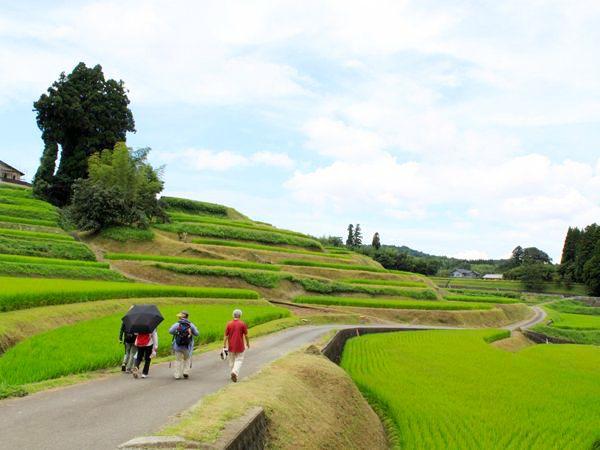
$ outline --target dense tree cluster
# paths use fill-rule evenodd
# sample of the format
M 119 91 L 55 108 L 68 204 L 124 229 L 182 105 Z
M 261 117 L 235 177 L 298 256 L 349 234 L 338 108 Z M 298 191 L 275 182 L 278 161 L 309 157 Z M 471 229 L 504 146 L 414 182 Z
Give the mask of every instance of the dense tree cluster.
M 362 246 L 362 233 L 361 229 L 360 224 L 356 224 L 356 226 L 349 224 L 347 230 L 348 232 L 346 240 L 346 246 L 350 248 L 356 248 Z
M 114 150 L 108 149 L 89 157 L 89 177 L 85 179 L 81 178 L 74 182 L 72 204 L 69 208 L 71 217 L 80 230 L 97 231 L 108 226 L 117 225 L 135 226 L 145 228 L 155 218 L 166 218 L 156 197 L 163 190 L 163 183 L 160 178 L 161 169 L 155 169 L 146 161 L 150 149 L 131 150 L 122 142 L 115 144 Z
M 123 82 L 105 78 L 100 64 L 90 69 L 83 63 L 79 63 L 69 75 L 62 74 L 34 104 L 38 126 L 42 132 L 44 148 L 39 167 L 33 181 L 33 190 L 36 195 L 58 206 L 63 206 L 69 203 L 72 193 L 72 186 L 75 180 L 88 177 L 88 158 L 95 153 L 104 149 L 112 149 L 117 142 L 125 141 L 126 133 L 135 131 L 133 115 L 128 106 L 129 102 Z M 55 168 L 60 150 L 60 165 Z
M 593 295 L 600 295 L 600 226 L 594 223 L 583 229 L 575 228 L 569 228 L 565 239 L 559 272 L 562 278 L 565 282 L 581 282 L 588 285 Z

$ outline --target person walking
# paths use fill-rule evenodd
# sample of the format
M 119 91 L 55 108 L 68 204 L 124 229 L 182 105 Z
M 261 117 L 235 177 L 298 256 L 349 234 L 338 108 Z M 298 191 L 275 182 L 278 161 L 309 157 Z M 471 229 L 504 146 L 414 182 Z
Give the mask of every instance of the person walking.
M 122 372 L 130 373 L 134 364 L 136 351 L 135 342 L 136 337 L 134 333 L 130 333 L 126 331 L 124 323 L 123 322 L 120 329 L 119 338 L 119 342 L 124 345 L 125 352 L 121 368 Z
M 194 336 L 199 336 L 199 332 L 196 326 L 188 320 L 189 316 L 188 311 L 182 311 L 177 314 L 178 321 L 170 327 L 169 332 L 173 336 L 172 347 L 176 357 L 174 368 L 174 379 L 181 379 L 182 377 L 185 379 L 189 378 L 191 367 L 191 359 L 193 351 L 194 341 Z
M 232 382 L 237 382 L 239 374 L 244 358 L 244 351 L 250 347 L 249 341 L 247 324 L 241 320 L 242 312 L 239 308 L 233 311 L 233 320 L 227 324 L 225 331 L 223 347 L 228 349 L 228 357 L 231 374 L 230 374 Z M 246 344 L 244 347 L 244 339 Z
M 149 371 L 151 360 L 151 358 L 155 356 L 158 349 L 158 334 L 155 328 L 151 333 L 140 333 L 136 334 L 136 338 L 134 344 L 137 351 L 137 357 L 132 372 L 134 378 L 139 378 L 139 370 L 142 360 L 144 360 L 144 365 L 141 378 L 147 378 Z

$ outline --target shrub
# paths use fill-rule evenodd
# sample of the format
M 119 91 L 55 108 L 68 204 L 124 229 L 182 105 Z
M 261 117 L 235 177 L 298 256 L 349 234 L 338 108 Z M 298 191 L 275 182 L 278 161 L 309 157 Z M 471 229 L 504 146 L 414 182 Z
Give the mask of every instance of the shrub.
M 328 263 L 313 261 L 303 260 L 289 259 L 284 260 L 279 263 L 285 265 L 300 266 L 313 267 L 326 268 L 346 270 L 361 271 L 374 272 L 387 272 L 387 270 L 381 268 L 370 266 Z
M 274 288 L 278 286 L 281 279 L 288 278 L 292 278 L 290 274 L 259 271 L 255 271 L 231 268 L 209 267 L 194 265 L 177 265 L 157 263 L 154 266 L 158 268 L 168 270 L 176 273 L 188 275 L 210 276 L 239 278 L 250 284 L 261 287 L 270 288 Z
M 91 261 L 73 260 L 27 256 L 15 255 L 0 254 L 0 261 L 20 263 L 52 265 L 60 265 L 80 267 L 81 266 L 107 269 L 111 267 L 108 263 Z
M 279 266 L 271 264 L 266 264 L 241 261 L 236 261 L 213 259 L 208 259 L 188 257 L 183 257 L 156 255 L 138 254 L 115 253 L 106 253 L 105 258 L 113 260 L 125 260 L 148 261 L 164 262 L 169 263 L 208 266 L 233 267 L 239 268 L 254 269 L 272 271 L 277 271 L 281 270 Z
M 0 261 L 0 275 L 6 276 L 29 277 L 59 278 L 68 279 L 92 279 L 110 281 L 129 281 L 119 273 L 103 268 L 80 266 L 81 267 L 63 265 L 26 263 L 8 262 Z
M 225 206 L 216 204 L 192 200 L 180 198 L 162 196 L 160 201 L 164 208 L 179 210 L 194 214 L 204 214 L 227 217 L 228 213 L 228 209 Z
M 114 226 L 102 230 L 99 234 L 100 237 L 115 240 L 120 242 L 135 241 L 139 242 L 148 241 L 152 241 L 154 238 L 154 232 L 150 229 L 144 229 L 121 226 Z
M 80 229 L 90 231 L 95 231 L 115 225 L 146 227 L 154 217 L 165 217 L 155 196 L 163 190 L 163 183 L 160 179 L 160 172 L 147 163 L 148 148 L 133 152 L 121 141 L 115 145 L 114 150 L 105 150 L 88 157 L 89 178 L 77 180 L 73 185 L 73 196 L 69 214 Z
M 112 299 L 166 297 L 216 298 L 235 299 L 255 299 L 259 298 L 258 294 L 254 291 L 243 289 L 175 286 L 100 281 L 48 279 L 12 278 L 1 277 L 0 284 L 3 288 L 0 292 L 0 311 L 7 311 L 49 305 L 73 303 Z
M 83 244 L 77 242 L 73 242 L 48 240 L 20 239 L 4 237 L 0 236 L 0 253 L 27 256 L 36 256 L 76 260 L 82 260 L 95 261 L 95 256 L 91 250 Z
M 176 233 L 181 232 L 186 232 L 190 234 L 199 236 L 241 240 L 244 241 L 253 241 L 271 244 L 288 245 L 322 250 L 321 244 L 312 239 L 284 234 L 274 231 L 270 231 L 245 229 L 222 225 L 208 224 L 187 224 L 178 223 L 174 224 L 160 224 L 155 226 L 162 230 Z
M 65 234 L 52 233 L 36 232 L 19 230 L 9 229 L 4 229 L 0 228 L 0 236 L 14 237 L 24 239 L 49 240 L 70 241 L 74 241 L 74 238 L 72 236 Z
M 331 296 L 299 296 L 294 299 L 294 303 L 358 307 L 375 308 L 404 309 L 433 310 L 481 310 L 492 309 L 489 305 L 480 305 L 469 303 L 454 303 L 439 301 L 413 300 L 401 298 L 392 298 L 386 299 L 372 298 L 339 297 Z

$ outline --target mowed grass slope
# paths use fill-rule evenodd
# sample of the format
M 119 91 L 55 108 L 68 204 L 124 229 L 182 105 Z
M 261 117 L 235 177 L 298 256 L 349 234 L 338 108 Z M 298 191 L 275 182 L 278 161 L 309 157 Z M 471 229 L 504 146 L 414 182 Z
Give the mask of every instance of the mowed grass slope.
M 512 353 L 491 346 L 485 342 L 503 334 L 493 330 L 479 331 L 425 331 L 377 334 L 352 339 L 347 343 L 341 363 L 369 400 L 386 413 L 393 426 L 396 447 L 408 449 L 590 449 L 600 438 L 600 382 L 600 349 L 596 347 L 569 345 L 537 345 Z
M 0 380 L 7 385 L 15 386 L 118 365 L 123 355 L 123 346 L 117 342 L 122 317 L 126 312 L 126 307 L 122 312 L 66 326 L 36 335 L 17 344 L 0 357 Z M 168 333 L 168 327 L 177 321 L 176 314 L 184 307 L 190 314 L 190 318 L 200 329 L 199 343 L 209 343 L 222 338 L 224 326 L 231 317 L 232 310 L 239 305 L 235 303 L 226 302 L 222 305 L 195 305 L 191 304 L 179 305 L 161 305 L 160 309 L 166 320 L 158 327 L 159 337 L 159 356 L 170 353 L 171 337 Z M 244 319 L 250 327 L 270 321 L 289 316 L 289 311 L 266 304 L 262 305 L 243 305 Z

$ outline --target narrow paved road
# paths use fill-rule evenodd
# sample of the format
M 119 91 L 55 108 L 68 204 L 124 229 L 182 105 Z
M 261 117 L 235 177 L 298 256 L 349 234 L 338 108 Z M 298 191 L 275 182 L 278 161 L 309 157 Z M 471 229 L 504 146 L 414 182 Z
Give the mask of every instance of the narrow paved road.
M 133 380 L 130 375 L 120 374 L 56 390 L 43 392 L 19 399 L 11 399 L 0 402 L 0 449 L 26 449 L 31 450 L 112 449 L 134 437 L 151 434 L 167 422 L 169 418 L 189 408 L 206 395 L 214 392 L 229 383 L 227 363 L 222 362 L 215 351 L 194 357 L 192 377 L 188 380 L 175 381 L 167 364 L 157 365 L 151 368 L 150 377 L 144 380 Z M 242 369 L 242 377 L 253 374 L 265 365 L 304 345 L 311 343 L 332 329 L 346 327 L 341 325 L 300 326 L 252 341 Z M 539 316 L 540 311 L 536 312 L 535 323 L 544 319 Z M 451 327 L 410 327 L 415 328 L 440 328 L 447 329 Z M 532 326 L 527 323 L 515 326 Z

